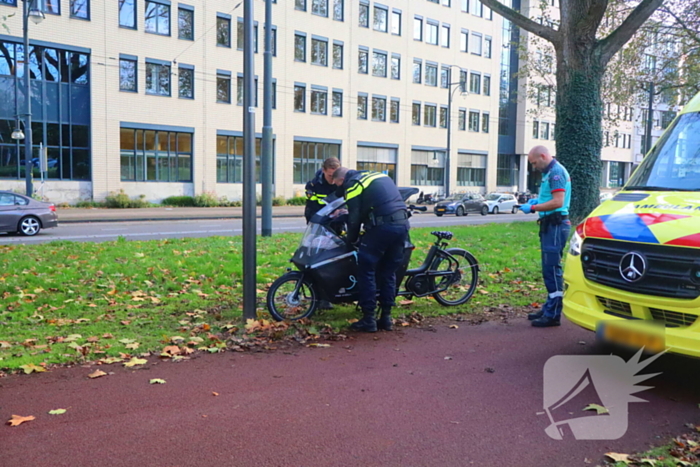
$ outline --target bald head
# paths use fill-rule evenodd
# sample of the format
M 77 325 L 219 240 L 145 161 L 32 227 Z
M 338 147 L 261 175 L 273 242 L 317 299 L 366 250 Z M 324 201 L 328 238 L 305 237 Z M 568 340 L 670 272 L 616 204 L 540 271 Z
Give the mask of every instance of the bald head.
M 553 159 L 553 157 L 546 146 L 538 145 L 533 147 L 528 154 L 528 160 L 533 167 L 537 170 L 541 172 L 545 170 L 549 165 Z
M 332 183 L 338 186 L 342 185 L 349 170 L 347 167 L 343 167 L 341 166 L 334 171 L 333 175 L 333 179 Z

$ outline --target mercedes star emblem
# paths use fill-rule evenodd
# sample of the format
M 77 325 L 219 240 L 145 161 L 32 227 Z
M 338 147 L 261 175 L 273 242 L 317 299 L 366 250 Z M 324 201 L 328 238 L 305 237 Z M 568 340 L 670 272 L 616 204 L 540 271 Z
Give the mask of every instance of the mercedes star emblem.
M 636 282 L 643 278 L 645 274 L 647 265 L 644 257 L 642 254 L 635 252 L 629 252 L 622 257 L 619 264 L 619 273 L 624 280 L 631 283 Z

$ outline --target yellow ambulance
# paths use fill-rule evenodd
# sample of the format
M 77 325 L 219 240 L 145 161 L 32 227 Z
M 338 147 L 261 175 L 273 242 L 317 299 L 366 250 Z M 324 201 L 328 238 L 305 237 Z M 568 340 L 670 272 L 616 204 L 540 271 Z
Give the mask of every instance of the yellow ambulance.
M 599 206 L 576 229 L 570 243 L 564 271 L 565 290 L 563 301 L 563 312 L 570 321 L 584 328 L 595 331 L 605 340 L 653 351 L 665 349 L 671 352 L 700 357 L 700 94 L 697 94 L 685 107 L 646 156 L 622 190 Z

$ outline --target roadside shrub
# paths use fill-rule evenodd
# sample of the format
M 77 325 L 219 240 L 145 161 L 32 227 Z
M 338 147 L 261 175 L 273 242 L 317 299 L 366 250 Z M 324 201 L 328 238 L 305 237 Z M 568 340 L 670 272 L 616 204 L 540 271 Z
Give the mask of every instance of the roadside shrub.
M 105 199 L 105 206 L 108 208 L 116 208 L 120 209 L 127 208 L 141 208 L 148 207 L 151 205 L 145 199 L 145 195 L 141 195 L 137 198 L 131 199 L 122 189 L 117 193 L 111 192 Z
M 186 207 L 191 207 L 195 206 L 195 199 L 190 196 L 172 196 L 162 200 L 161 204 L 169 206 Z
M 105 207 L 103 203 L 98 202 L 90 200 L 79 200 L 75 205 L 76 208 L 96 208 Z M 59 207 L 67 207 L 69 206 L 64 206 L 60 205 Z M 61 204 L 65 204 L 67 203 L 63 203 Z
M 282 196 L 277 196 L 279 197 L 274 197 L 272 200 L 272 206 L 282 206 L 286 205 L 286 201 L 284 197 Z
M 220 206 L 220 203 L 213 192 L 204 192 L 194 197 L 194 206 L 199 207 L 215 207 Z
M 302 196 L 296 196 L 298 197 L 293 197 L 286 200 L 286 204 L 292 206 L 301 206 L 306 204 L 306 197 Z

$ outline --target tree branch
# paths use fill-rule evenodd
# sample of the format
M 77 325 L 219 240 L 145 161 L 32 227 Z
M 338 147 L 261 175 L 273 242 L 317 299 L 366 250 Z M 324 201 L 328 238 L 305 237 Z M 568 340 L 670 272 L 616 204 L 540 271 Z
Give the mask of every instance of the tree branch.
M 538 36 L 556 45 L 560 39 L 558 31 L 557 31 L 552 28 L 540 24 L 526 17 L 520 13 L 504 5 L 496 0 L 482 0 L 481 3 L 521 28 Z
M 700 38 L 698 35 L 697 31 L 690 26 L 685 23 L 678 15 L 669 8 L 665 6 L 662 6 L 661 9 L 663 12 L 668 14 L 672 16 L 676 23 L 680 26 L 680 30 L 682 30 L 688 38 L 700 44 Z
M 605 65 L 620 49 L 626 43 L 630 40 L 635 33 L 663 2 L 663 0 L 643 0 L 623 22 L 620 26 L 604 39 L 598 42 L 597 48 L 601 51 L 601 64 Z

